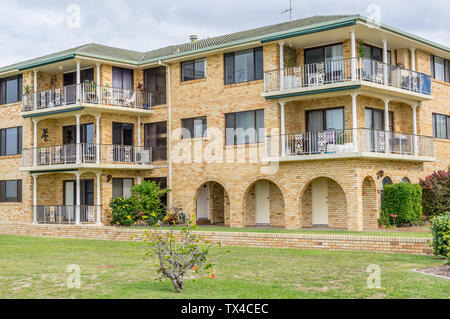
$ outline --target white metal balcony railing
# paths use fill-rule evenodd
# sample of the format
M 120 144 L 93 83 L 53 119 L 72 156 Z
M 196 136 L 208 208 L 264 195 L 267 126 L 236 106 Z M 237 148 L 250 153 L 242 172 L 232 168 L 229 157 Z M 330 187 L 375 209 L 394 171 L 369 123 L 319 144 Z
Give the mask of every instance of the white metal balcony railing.
M 317 87 L 321 85 L 362 80 L 403 89 L 414 92 L 431 95 L 431 78 L 425 74 L 405 69 L 378 61 L 364 58 L 348 58 L 350 59 L 336 60 L 287 68 L 280 70 L 267 71 L 264 76 L 265 92 L 269 92 L 308 87 Z
M 105 86 L 100 86 L 93 83 L 84 83 L 77 85 L 71 85 L 23 95 L 22 104 L 22 110 L 25 112 L 76 104 L 79 103 L 99 104 L 141 109 L 149 109 L 158 102 L 156 94 L 146 91 L 117 88 Z
M 131 146 L 132 145 L 108 145 L 86 144 L 68 144 L 68 145 L 41 147 L 28 149 L 24 149 L 22 153 L 22 167 L 24 167 L 66 165 L 79 163 L 102 164 L 152 164 L 152 152 L 151 148 Z
M 338 154 L 359 152 L 380 153 L 432 157 L 434 154 L 434 139 L 431 137 L 409 134 L 393 132 L 388 132 L 362 128 L 355 129 L 336 130 L 317 132 L 307 132 L 285 135 L 270 136 L 266 137 L 266 155 L 269 157 L 324 154 Z
M 36 206 L 32 206 L 36 208 L 37 212 L 37 222 L 40 224 L 76 224 L 77 205 L 40 205 Z M 97 212 L 99 207 L 102 207 L 98 205 L 80 205 L 80 223 L 85 223 L 91 224 L 96 222 L 97 218 Z

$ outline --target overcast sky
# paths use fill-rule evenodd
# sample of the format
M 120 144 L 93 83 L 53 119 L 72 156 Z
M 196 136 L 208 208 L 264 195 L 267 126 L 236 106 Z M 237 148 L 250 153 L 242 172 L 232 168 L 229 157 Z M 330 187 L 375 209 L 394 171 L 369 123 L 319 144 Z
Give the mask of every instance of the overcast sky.
M 140 51 L 147 51 L 168 45 L 187 42 L 190 34 L 197 34 L 200 38 L 204 38 L 287 21 L 290 14 L 281 14 L 282 9 L 289 9 L 289 0 L 228 0 L 224 1 L 212 0 L 148 0 L 144 1 L 130 0 L 43 0 L 39 1 L 25 0 L 0 0 L 0 67 L 17 62 L 92 42 Z M 367 11 L 370 5 L 377 4 L 381 10 L 381 19 L 382 23 L 413 33 L 450 47 L 450 0 L 444 0 L 368 0 L 292 0 L 293 20 L 316 15 L 345 14 L 361 14 L 369 17 L 372 11 Z M 80 20 L 76 19 L 78 7 L 80 11 Z

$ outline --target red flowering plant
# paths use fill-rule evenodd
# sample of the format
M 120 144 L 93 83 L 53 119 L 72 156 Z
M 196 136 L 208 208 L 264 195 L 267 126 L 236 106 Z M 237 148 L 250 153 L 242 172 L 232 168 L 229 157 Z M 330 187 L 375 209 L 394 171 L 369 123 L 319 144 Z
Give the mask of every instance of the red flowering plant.
M 422 198 L 423 212 L 425 216 L 429 219 L 433 218 L 432 217 L 444 214 L 450 210 L 450 171 L 445 171 L 441 170 L 434 173 L 419 181 L 419 185 L 421 186 L 422 190 Z

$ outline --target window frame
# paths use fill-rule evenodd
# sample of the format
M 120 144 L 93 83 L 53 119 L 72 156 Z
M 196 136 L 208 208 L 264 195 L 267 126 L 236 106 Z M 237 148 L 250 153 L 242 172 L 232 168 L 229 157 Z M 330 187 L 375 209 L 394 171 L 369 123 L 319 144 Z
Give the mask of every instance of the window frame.
M 161 67 L 148 68 L 143 71 L 144 75 L 144 85 L 147 92 L 153 93 L 155 98 L 151 100 L 153 101 L 151 106 L 162 105 L 167 104 L 167 71 L 165 66 L 159 66 Z M 158 80 L 163 78 L 158 76 L 159 72 L 163 73 L 160 71 L 164 71 L 164 79 L 160 82 L 165 84 L 163 86 L 159 86 Z
M 17 74 L 19 75 L 16 75 L 4 78 L 0 78 L 0 105 L 5 105 L 12 104 L 22 102 L 23 78 L 22 74 Z M 7 102 L 7 98 L 8 92 L 6 83 L 11 80 L 17 80 L 17 97 L 16 101 L 11 102 Z
M 343 130 L 347 129 L 346 128 L 345 117 L 345 107 L 343 106 L 339 106 L 337 107 L 325 108 L 321 109 L 317 109 L 305 110 L 305 126 L 306 132 L 309 132 L 308 127 L 309 117 L 309 113 L 311 112 L 318 111 L 322 111 L 323 113 L 323 121 L 322 125 L 325 129 L 322 131 L 327 131 L 326 126 L 326 112 L 329 110 L 343 109 L 343 122 L 344 126 Z
M 307 56 L 306 52 L 310 50 L 314 50 L 321 49 L 323 54 L 324 60 L 321 62 L 325 62 L 326 61 L 326 57 L 325 50 L 327 47 L 332 47 L 338 45 L 342 45 L 343 51 L 344 54 L 344 49 L 343 42 L 339 42 L 335 43 L 318 46 L 306 48 L 305 47 L 304 52 L 303 61 L 304 65 L 307 65 L 306 60 Z M 314 64 L 313 62 L 312 64 Z
M 124 183 L 123 185 L 124 180 L 130 180 L 132 181 L 131 185 L 132 185 L 130 189 L 135 185 L 134 182 L 134 178 L 126 177 L 122 178 L 113 178 L 111 182 L 112 182 L 112 197 L 113 199 L 116 198 L 124 197 Z M 121 182 L 121 195 L 115 197 L 114 194 L 114 181 L 120 180 Z
M 112 89 L 129 90 L 134 90 L 134 77 L 135 79 L 134 69 L 132 69 L 120 67 L 113 66 L 112 68 L 111 81 L 113 83 L 112 87 L 113 85 Z M 131 74 L 131 88 L 128 88 L 130 89 L 124 87 L 124 77 L 124 70 L 126 70 L 130 72 Z M 120 87 L 115 87 L 114 84 L 114 77 L 115 71 L 120 71 L 121 75 L 121 83 Z
M 264 57 L 263 48 L 262 46 L 260 47 L 253 48 L 242 50 L 236 51 L 224 54 L 224 85 L 230 85 L 243 83 L 247 83 L 255 81 L 263 80 L 264 78 Z M 253 50 L 253 60 L 254 64 L 253 73 L 254 79 L 252 80 L 248 80 L 240 82 L 236 82 L 235 75 L 236 72 L 235 65 L 236 67 L 235 58 L 236 53 L 244 52 L 245 51 L 250 51 L 248 50 Z M 227 57 L 230 57 L 228 56 L 232 56 L 233 62 L 233 82 L 231 83 L 227 83 Z M 257 71 L 256 57 L 256 53 L 257 51 L 261 51 L 262 57 L 261 61 L 262 63 L 262 67 L 261 78 L 257 78 L 256 69 Z
M 371 110 L 373 114 L 374 111 L 381 111 L 382 113 L 382 124 L 383 130 L 381 131 L 384 131 L 385 125 L 385 111 L 386 110 L 377 108 L 369 107 L 365 107 L 364 114 L 365 117 L 365 110 Z M 389 111 L 389 120 L 392 121 L 392 128 L 389 124 L 390 132 L 395 132 L 394 127 L 395 129 L 395 124 L 394 119 L 395 121 L 394 115 L 394 111 Z M 374 117 L 372 113 L 372 125 L 372 127 L 367 129 L 374 130 L 375 130 L 373 127 L 374 121 Z
M 0 129 L 0 157 L 11 156 L 21 155 L 22 153 L 23 134 L 23 130 L 21 125 L 16 127 L 4 128 Z M 16 140 L 17 146 L 17 152 L 14 154 L 7 154 L 7 133 L 5 132 L 10 129 L 17 129 L 17 142 Z
M 22 180 L 0 180 L 0 203 L 21 203 L 22 201 Z M 8 201 L 6 196 L 7 184 L 9 182 L 16 182 L 16 197 L 12 201 L 10 200 Z
M 185 124 L 186 120 L 187 121 L 193 120 L 193 130 L 194 136 L 186 137 L 182 134 L 182 138 L 183 140 L 187 139 L 200 138 L 207 138 L 208 134 L 207 133 L 208 129 L 207 122 L 207 116 L 197 116 L 199 117 L 194 117 L 181 119 L 181 126 L 183 131 L 182 133 L 184 132 L 184 129 L 186 129 Z M 201 119 L 202 121 L 202 136 L 195 136 L 195 120 L 199 120 Z M 203 129 L 203 124 L 205 127 L 204 132 Z
M 448 115 L 437 113 L 432 113 L 432 122 L 433 138 L 442 139 L 450 139 L 449 124 L 450 119 L 450 115 Z M 437 116 L 441 116 L 445 117 L 445 128 L 446 136 L 445 138 L 439 137 L 437 137 L 437 125 L 436 118 Z
M 432 78 L 438 81 L 442 81 L 445 82 L 450 83 L 450 60 L 445 59 L 441 57 L 431 54 L 430 57 L 430 74 Z M 436 57 L 442 59 L 444 62 L 444 80 L 437 79 L 436 76 L 436 64 L 435 59 Z
M 185 61 L 181 62 L 180 65 L 181 70 L 180 74 L 181 78 L 181 82 L 187 82 L 196 80 L 203 79 L 207 78 L 207 74 L 206 72 L 207 70 L 206 57 L 202 58 L 201 58 Z M 184 71 L 183 66 L 190 63 L 194 64 L 193 65 L 193 79 L 185 80 L 184 77 Z M 196 62 L 201 62 L 199 61 L 203 61 L 204 65 L 203 72 L 204 72 L 204 76 L 202 77 L 196 77 L 195 68 Z
M 167 137 L 168 137 L 167 130 L 167 121 L 159 121 L 161 122 L 144 123 L 144 149 L 152 149 L 152 161 L 167 161 L 167 142 L 168 144 Z M 156 146 L 152 146 L 151 139 L 152 141 L 152 137 L 150 133 L 152 126 L 155 126 L 155 132 L 156 130 L 155 138 L 155 142 Z M 158 146 L 157 143 L 158 139 L 165 139 L 165 146 Z M 165 127 L 165 133 L 161 133 L 156 129 L 162 125 L 163 123 Z M 164 156 L 160 157 L 154 155 L 157 154 L 161 156 L 160 149 L 165 148 Z M 158 152 L 155 152 L 154 149 L 158 149 Z
M 262 128 L 264 131 L 265 127 L 265 110 L 263 107 L 262 109 L 258 109 L 246 111 L 234 112 L 229 113 L 225 113 L 225 141 L 224 145 L 227 146 L 249 145 L 254 144 L 258 144 L 265 143 L 264 138 L 265 138 L 265 134 L 264 133 L 263 139 L 264 140 L 260 141 L 259 131 L 257 127 L 257 112 L 262 110 L 263 114 L 263 122 L 264 126 Z M 249 112 L 254 112 L 254 128 L 256 132 L 255 141 L 254 143 L 247 143 L 237 144 L 236 125 L 236 114 L 246 113 Z M 233 138 L 233 144 L 227 144 L 227 116 L 230 116 L 233 115 L 233 131 L 234 129 Z

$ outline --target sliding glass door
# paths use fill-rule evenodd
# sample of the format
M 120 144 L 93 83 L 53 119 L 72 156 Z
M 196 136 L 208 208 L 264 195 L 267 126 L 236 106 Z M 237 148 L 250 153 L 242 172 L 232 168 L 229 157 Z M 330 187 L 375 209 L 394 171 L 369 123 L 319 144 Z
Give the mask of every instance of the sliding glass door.
M 343 62 L 343 45 L 341 44 L 332 45 L 308 49 L 305 49 L 305 72 L 307 84 L 319 84 L 325 82 L 330 83 L 343 80 L 343 69 L 344 71 Z
M 306 112 L 306 117 L 307 131 L 304 145 L 306 153 L 321 153 L 326 152 L 327 144 L 342 144 L 344 135 L 345 123 L 344 108 L 340 108 L 313 110 Z
M 384 130 L 384 110 L 370 108 L 366 108 L 365 113 L 365 117 L 366 131 L 365 129 L 366 137 L 366 147 L 367 151 L 374 152 L 384 152 L 385 146 L 387 142 Z M 389 112 L 389 130 L 393 132 L 393 112 Z

